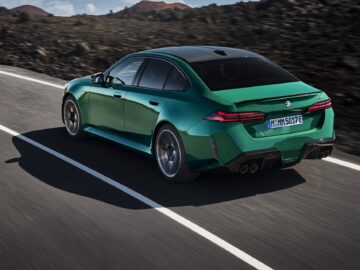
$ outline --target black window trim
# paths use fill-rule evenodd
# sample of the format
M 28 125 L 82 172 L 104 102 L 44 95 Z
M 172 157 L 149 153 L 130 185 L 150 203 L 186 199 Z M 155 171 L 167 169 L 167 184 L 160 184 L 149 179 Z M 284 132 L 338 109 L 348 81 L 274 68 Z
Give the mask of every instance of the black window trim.
M 171 66 L 171 67 L 163 84 L 162 89 L 163 91 L 167 91 L 169 90 L 165 90 L 165 86 L 167 82 L 169 79 L 170 75 L 174 68 L 174 66 Z M 181 90 L 173 90 L 176 91 L 183 91 Z M 180 74 L 182 75 L 181 72 Z
M 143 57 L 144 60 L 143 61 L 136 74 L 132 83 L 131 87 L 139 87 L 136 85 L 138 85 L 144 71 L 149 61 L 147 61 L 149 60 Z
M 178 68 L 175 67 L 177 66 L 172 66 L 172 67 L 169 72 L 165 81 L 162 88 L 162 91 L 167 92 L 183 92 L 190 88 L 191 84 L 187 78 L 188 77 L 184 76 Z M 187 85 L 185 89 L 179 90 L 166 90 L 165 87 L 169 79 L 171 74 L 174 69 L 176 69 L 185 80 L 187 83 Z
M 135 77 L 137 77 L 133 85 L 129 86 L 129 87 L 142 89 L 147 90 L 155 91 L 172 92 L 184 92 L 188 90 L 192 85 L 191 81 L 187 75 L 177 64 L 170 60 L 161 57 L 153 56 L 142 56 L 140 57 L 145 59 L 144 60 L 143 64 L 139 69 L 139 74 Z M 163 61 L 168 62 L 171 66 L 169 72 L 166 77 L 165 81 L 162 87 L 162 89 L 151 88 L 139 86 L 139 83 L 148 63 L 149 63 L 151 59 L 154 59 Z M 184 78 L 187 81 L 188 85 L 186 89 L 182 90 L 174 90 L 170 91 L 168 90 L 164 90 L 164 87 L 169 77 L 170 73 L 174 67 L 175 67 Z M 135 56 L 138 57 L 140 56 Z
M 170 72 L 173 68 L 173 66 L 171 62 L 167 61 L 164 62 L 168 62 L 170 64 L 170 68 L 163 84 L 161 89 L 155 88 L 144 87 L 139 85 L 140 82 L 148 64 L 149 64 L 152 59 L 158 60 L 162 61 L 164 59 L 156 58 L 150 58 L 150 57 L 146 59 L 146 62 L 138 79 L 136 83 L 135 87 L 142 89 L 144 89 L 154 91 L 164 91 L 164 87 L 168 79 Z
M 154 91 L 173 92 L 184 92 L 190 88 L 192 84 L 191 81 L 187 75 L 177 64 L 170 60 L 157 56 L 149 55 L 143 56 L 144 59 L 147 59 L 146 63 L 142 69 L 138 79 L 133 87 L 136 87 L 141 89 Z M 152 59 L 154 59 L 163 61 L 168 62 L 171 66 L 169 72 L 166 77 L 165 81 L 161 89 L 139 86 L 140 81 L 143 74 L 147 65 L 150 61 Z M 187 81 L 188 85 L 184 90 L 174 90 L 170 91 L 168 90 L 164 90 L 165 85 L 169 77 L 171 70 L 175 67 L 184 78 Z
M 135 55 L 131 56 L 125 57 L 119 60 L 109 68 L 103 73 L 105 77 L 108 77 L 111 71 L 124 61 L 137 58 L 143 59 L 143 61 L 138 70 L 131 85 L 125 85 L 125 87 L 130 88 L 137 88 L 147 90 L 155 91 L 174 92 L 184 92 L 188 90 L 192 85 L 192 82 L 186 73 L 178 65 L 178 64 L 171 60 L 164 58 L 160 56 L 144 55 Z M 155 59 L 167 62 L 171 64 L 172 66 L 167 76 L 163 86 L 162 85 L 162 89 L 151 88 L 143 87 L 139 86 L 139 83 L 145 69 L 148 63 L 151 59 Z M 164 90 L 164 88 L 169 77 L 171 71 L 174 66 L 184 78 L 187 81 L 188 85 L 184 90 Z

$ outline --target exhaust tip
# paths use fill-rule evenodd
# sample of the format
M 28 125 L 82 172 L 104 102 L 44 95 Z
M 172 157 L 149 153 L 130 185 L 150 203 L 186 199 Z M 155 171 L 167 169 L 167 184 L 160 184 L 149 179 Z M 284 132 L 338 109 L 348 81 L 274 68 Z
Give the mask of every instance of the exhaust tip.
M 259 169 L 259 167 L 258 163 L 254 163 L 250 166 L 249 170 L 251 174 L 252 174 L 256 173 Z
M 244 164 L 240 166 L 240 171 L 239 169 L 240 174 L 245 175 L 243 174 L 247 174 L 249 170 L 249 166 L 246 164 Z
M 323 150 L 320 154 L 320 158 L 325 158 L 329 156 L 330 155 L 330 151 L 326 150 L 324 152 Z

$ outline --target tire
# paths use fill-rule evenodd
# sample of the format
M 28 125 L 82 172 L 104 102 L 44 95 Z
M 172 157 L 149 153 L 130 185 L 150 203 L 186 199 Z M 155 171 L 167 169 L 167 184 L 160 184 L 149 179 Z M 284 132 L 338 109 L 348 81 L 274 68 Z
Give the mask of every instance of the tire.
M 62 110 L 63 118 L 67 133 L 72 137 L 76 139 L 85 139 L 89 137 L 85 132 L 83 129 L 82 124 L 80 112 L 76 101 L 74 97 L 70 95 L 70 96 L 66 97 L 64 101 Z
M 168 181 L 175 182 L 183 182 L 192 180 L 196 178 L 200 174 L 192 172 L 186 161 L 185 156 L 185 150 L 181 139 L 177 131 L 173 126 L 169 124 L 164 124 L 159 130 L 156 136 L 155 141 L 155 149 L 154 153 L 159 169 L 163 175 Z

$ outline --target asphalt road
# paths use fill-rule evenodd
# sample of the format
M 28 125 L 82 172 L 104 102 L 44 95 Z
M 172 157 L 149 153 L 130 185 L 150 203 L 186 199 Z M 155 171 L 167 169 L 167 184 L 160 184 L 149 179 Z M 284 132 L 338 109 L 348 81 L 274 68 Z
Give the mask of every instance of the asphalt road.
M 61 89 L 0 74 L 0 124 L 16 131 L 107 176 L 148 197 L 216 235 L 270 267 L 276 269 L 360 269 L 360 171 L 355 170 L 324 161 L 305 161 L 295 167 L 286 170 L 265 172 L 252 176 L 240 177 L 236 175 L 212 174 L 202 175 L 198 181 L 182 184 L 167 183 L 161 176 L 153 161 L 131 151 L 102 140 L 74 141 L 67 136 L 60 119 Z M 18 138 L 0 131 L 0 269 L 254 269 L 246 263 L 192 231 L 139 201 L 80 170 Z M 8 71 L 59 84 L 65 82 L 47 76 L 16 68 L 0 66 L 0 70 Z M 359 158 L 337 152 L 334 156 L 360 164 Z

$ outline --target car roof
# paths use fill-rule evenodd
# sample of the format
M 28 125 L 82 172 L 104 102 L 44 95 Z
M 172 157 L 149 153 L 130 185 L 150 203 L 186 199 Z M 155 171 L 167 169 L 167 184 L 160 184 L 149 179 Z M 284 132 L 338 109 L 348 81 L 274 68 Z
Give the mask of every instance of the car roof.
M 221 59 L 231 58 L 246 57 L 261 57 L 259 54 L 252 52 L 240 49 L 227 47 L 198 45 L 199 46 L 186 46 L 166 47 L 154 49 L 143 51 L 145 53 L 153 53 L 151 52 L 166 54 L 178 57 L 190 63 L 206 61 Z

